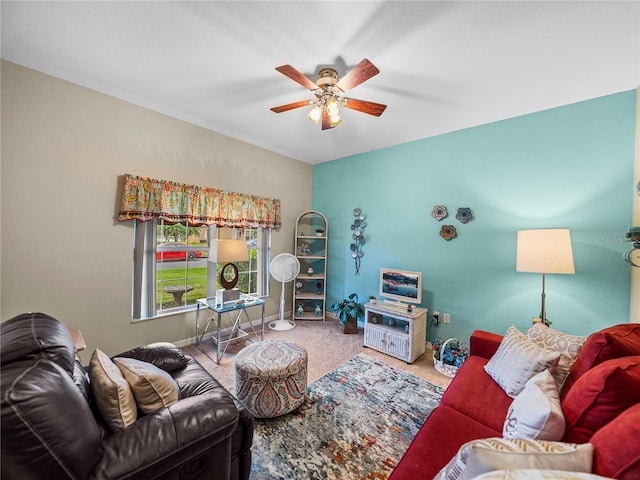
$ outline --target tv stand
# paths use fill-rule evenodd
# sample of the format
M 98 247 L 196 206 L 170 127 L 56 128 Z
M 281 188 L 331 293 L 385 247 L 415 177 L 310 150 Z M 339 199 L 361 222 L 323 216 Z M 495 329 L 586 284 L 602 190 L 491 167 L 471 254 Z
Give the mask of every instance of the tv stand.
M 427 308 L 414 307 L 412 312 L 408 312 L 405 305 L 401 308 L 384 303 L 380 304 L 366 303 L 365 308 L 364 346 L 369 347 L 400 359 L 408 363 L 412 363 L 425 352 L 426 336 L 426 326 Z
M 394 306 L 398 308 L 402 308 L 403 307 L 405 308 L 410 304 L 404 303 L 398 300 L 394 300 L 384 299 L 383 302 L 385 304 Z

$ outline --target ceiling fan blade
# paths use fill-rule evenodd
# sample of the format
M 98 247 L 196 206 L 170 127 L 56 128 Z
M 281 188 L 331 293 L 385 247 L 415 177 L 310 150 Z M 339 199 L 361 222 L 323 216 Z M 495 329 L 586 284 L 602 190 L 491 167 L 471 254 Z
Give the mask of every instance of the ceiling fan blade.
M 294 67 L 290 65 L 283 65 L 276 68 L 276 72 L 277 71 L 293 80 L 309 90 L 317 90 L 319 87 L 315 83 Z
M 386 105 L 373 102 L 360 100 L 351 98 L 344 98 L 342 99 L 344 107 L 379 117 L 385 110 L 387 106 Z
M 324 130 L 333 128 L 335 127 L 331 125 L 329 114 L 324 110 L 323 109 L 322 116 L 322 130 Z
M 306 100 L 302 101 L 294 102 L 293 103 L 282 105 L 276 107 L 272 107 L 270 110 L 276 113 L 280 113 L 291 110 L 297 108 L 308 106 L 311 104 L 312 100 Z
M 368 60 L 365 58 L 341 79 L 340 79 L 336 85 L 339 89 L 345 92 L 354 88 L 370 78 L 378 74 L 380 70 Z

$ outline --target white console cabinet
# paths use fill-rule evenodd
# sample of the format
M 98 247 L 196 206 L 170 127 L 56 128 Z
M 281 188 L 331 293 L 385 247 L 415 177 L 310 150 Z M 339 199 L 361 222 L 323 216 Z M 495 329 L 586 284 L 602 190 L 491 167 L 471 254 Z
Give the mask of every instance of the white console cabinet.
M 386 303 L 366 303 L 365 308 L 364 345 L 400 359 L 408 363 L 412 363 L 425 352 L 426 336 L 426 328 L 427 308 L 414 307 L 409 313 L 406 306 L 398 306 Z

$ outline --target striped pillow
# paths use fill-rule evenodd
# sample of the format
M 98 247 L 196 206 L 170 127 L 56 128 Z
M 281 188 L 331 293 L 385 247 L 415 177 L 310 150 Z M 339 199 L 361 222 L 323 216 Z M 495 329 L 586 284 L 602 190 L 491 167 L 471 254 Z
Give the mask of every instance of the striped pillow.
M 529 379 L 547 368 L 554 375 L 561 353 L 539 345 L 527 337 L 511 325 L 507 331 L 496 352 L 484 367 L 486 371 L 512 399 L 521 392 Z
M 579 445 L 570 443 L 523 439 L 505 439 L 496 437 L 471 441 L 461 446 L 458 452 L 451 460 L 436 476 L 433 480 L 470 480 L 477 476 L 491 471 L 505 469 L 553 469 L 577 472 L 590 472 L 593 458 L 593 446 L 588 443 Z

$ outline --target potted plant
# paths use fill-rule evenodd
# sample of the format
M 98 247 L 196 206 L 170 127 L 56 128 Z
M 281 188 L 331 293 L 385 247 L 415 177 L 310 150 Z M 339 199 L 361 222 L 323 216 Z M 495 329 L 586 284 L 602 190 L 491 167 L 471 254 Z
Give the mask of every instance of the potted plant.
M 358 296 L 356 293 L 352 293 L 349 297 L 333 304 L 331 307 L 332 312 L 336 315 L 343 327 L 343 333 L 347 334 L 352 333 L 357 333 L 357 319 L 363 317 L 365 313 L 364 305 L 358 301 Z
M 373 295 L 372 294 L 369 298 L 370 303 L 372 304 L 376 304 L 377 300 L 375 296 Z

